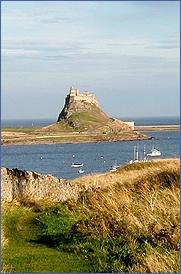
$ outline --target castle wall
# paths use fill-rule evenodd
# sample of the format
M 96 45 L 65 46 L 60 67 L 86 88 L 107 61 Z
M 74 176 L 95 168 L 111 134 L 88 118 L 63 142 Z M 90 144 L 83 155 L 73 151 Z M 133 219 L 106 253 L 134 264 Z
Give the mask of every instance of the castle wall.
M 124 121 L 124 123 L 130 126 L 133 131 L 135 126 L 134 124 L 134 121 Z
M 80 93 L 78 89 L 72 88 L 70 88 L 69 94 L 71 101 L 83 101 L 91 104 L 95 104 L 96 106 L 100 106 L 99 105 L 94 94 L 90 92 L 87 91 Z

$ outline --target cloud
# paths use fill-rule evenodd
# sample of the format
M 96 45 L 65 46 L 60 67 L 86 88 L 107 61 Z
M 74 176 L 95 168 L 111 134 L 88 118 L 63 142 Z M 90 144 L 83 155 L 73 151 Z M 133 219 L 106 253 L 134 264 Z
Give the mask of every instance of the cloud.
M 5 57 L 35 57 L 39 56 L 39 52 L 35 50 L 19 49 L 2 49 L 2 56 Z
M 67 17 L 50 17 L 48 18 L 40 19 L 40 22 L 43 23 L 52 24 L 67 23 L 73 23 L 75 22 L 75 18 Z
M 57 61 L 59 59 L 65 59 L 69 58 L 69 56 L 63 55 L 50 55 L 52 56 L 48 55 L 44 55 L 44 58 L 46 58 L 50 60 L 51 61 Z
M 59 38 L 47 39 L 47 36 L 46 38 L 38 39 L 5 39 L 3 40 L 2 38 L 2 48 L 16 49 L 19 48 L 27 49 L 32 50 L 30 49 L 47 50 L 56 50 L 58 49 L 70 51 L 71 50 L 77 50 L 83 48 L 85 48 L 86 43 L 87 45 L 87 40 L 86 42 L 81 40 L 82 39 L 72 40 L 74 39 L 66 40 L 68 39 Z
M 33 58 L 40 59 L 48 59 L 53 61 L 53 60 L 69 58 L 69 56 L 65 55 L 61 54 L 63 55 L 58 54 L 60 55 L 47 55 L 47 53 L 42 51 L 35 50 L 23 49 L 2 49 L 2 57 L 13 57 L 24 58 L 28 58 L 35 59 Z
M 180 47 L 179 43 L 179 39 L 169 39 L 165 40 L 161 40 L 151 44 L 152 45 L 147 46 L 151 48 L 164 49 L 178 49 Z
M 178 49 L 179 47 L 180 46 L 176 44 L 174 45 L 169 45 L 159 44 L 161 45 L 156 45 L 151 48 L 165 49 Z
M 93 39 L 82 39 L 81 37 L 75 40 L 75 39 L 58 38 L 46 39 L 44 37 L 40 39 L 17 39 L 7 39 L 2 41 L 2 56 L 9 57 L 39 58 L 46 58 L 53 61 L 58 59 L 75 57 L 76 58 L 82 58 L 83 60 L 93 58 L 96 56 L 96 58 L 113 58 L 121 56 L 149 56 L 154 57 L 177 58 L 178 56 L 178 52 L 179 44 L 177 39 L 171 39 L 156 41 L 152 41 L 140 39 L 124 40 L 122 42 L 120 38 L 114 39 L 114 42 L 108 38 L 92 40 Z
M 160 43 L 167 44 L 178 44 L 179 40 L 179 36 L 178 34 L 177 37 L 178 39 L 174 38 L 176 39 L 170 39 L 157 41 Z

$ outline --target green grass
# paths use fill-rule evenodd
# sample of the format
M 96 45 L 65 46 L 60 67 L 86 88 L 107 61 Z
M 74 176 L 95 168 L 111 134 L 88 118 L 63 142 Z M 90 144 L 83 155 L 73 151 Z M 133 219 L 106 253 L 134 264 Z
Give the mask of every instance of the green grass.
M 67 121 L 70 125 L 73 124 L 75 125 L 75 130 L 83 131 L 88 129 L 92 129 L 97 127 L 100 126 L 108 120 L 106 119 L 99 114 L 99 115 L 96 113 L 92 113 L 84 111 L 82 112 L 76 112 L 69 116 L 67 120 Z
M 32 133 L 30 132 L 34 133 L 36 131 L 34 130 L 39 130 L 40 128 L 39 127 L 33 128 L 34 127 L 28 128 L 21 127 L 19 128 L 2 128 L 2 131 L 7 132 L 5 131 L 12 132 L 17 132 L 28 133 Z
M 102 121 L 103 120 L 99 118 L 101 117 L 96 116 L 91 113 L 87 112 L 75 112 L 77 113 L 73 113 L 69 118 L 69 119 L 77 121 L 92 122 L 98 123 Z
M 2 268 L 3 272 L 80 272 L 91 271 L 88 262 L 86 262 L 82 256 L 75 255 L 65 251 L 61 251 L 47 246 L 47 243 L 42 244 L 38 244 L 37 240 L 39 236 L 40 231 L 40 227 L 35 224 L 40 212 L 35 212 L 31 209 L 23 206 L 13 205 L 6 205 L 3 211 L 3 232 L 6 244 L 4 246 L 2 250 Z M 65 228 L 67 224 L 62 223 L 64 222 L 59 222 L 59 225 Z M 53 223 L 50 224 L 51 227 L 49 232 L 52 233 Z

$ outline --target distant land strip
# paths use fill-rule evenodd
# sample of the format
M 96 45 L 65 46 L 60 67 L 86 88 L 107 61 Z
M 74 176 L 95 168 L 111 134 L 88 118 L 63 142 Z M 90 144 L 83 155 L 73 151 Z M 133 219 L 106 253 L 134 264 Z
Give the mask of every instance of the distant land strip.
M 135 130 L 144 131 L 169 131 L 173 130 L 174 131 L 178 131 L 180 129 L 180 125 L 143 125 L 139 126 L 135 126 Z

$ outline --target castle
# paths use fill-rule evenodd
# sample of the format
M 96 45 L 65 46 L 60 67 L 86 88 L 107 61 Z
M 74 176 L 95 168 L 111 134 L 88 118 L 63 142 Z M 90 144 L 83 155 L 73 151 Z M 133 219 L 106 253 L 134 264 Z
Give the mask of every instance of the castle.
M 68 95 L 66 97 L 64 106 L 61 112 L 58 117 L 57 122 L 61 121 L 70 116 L 73 112 L 85 110 L 84 111 L 90 110 L 92 106 L 84 104 L 85 103 L 87 103 L 98 107 L 99 109 L 99 113 L 100 115 L 104 115 L 104 119 L 105 117 L 109 118 L 108 117 L 101 109 L 94 93 L 87 91 L 82 92 L 82 93 L 76 88 L 70 87 Z M 133 121 L 129 122 L 124 121 L 123 123 L 128 125 L 133 131 L 134 129 L 134 123 Z M 119 120 L 115 118 L 111 118 L 113 122 L 114 121 L 116 122 L 119 121 Z
M 70 88 L 69 92 L 70 102 L 77 101 L 83 101 L 91 104 L 95 104 L 98 108 L 99 106 L 98 102 L 94 94 L 90 92 L 86 91 L 85 91 L 81 93 L 80 92 L 78 89 L 71 87 Z

